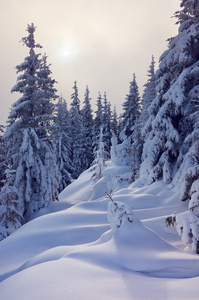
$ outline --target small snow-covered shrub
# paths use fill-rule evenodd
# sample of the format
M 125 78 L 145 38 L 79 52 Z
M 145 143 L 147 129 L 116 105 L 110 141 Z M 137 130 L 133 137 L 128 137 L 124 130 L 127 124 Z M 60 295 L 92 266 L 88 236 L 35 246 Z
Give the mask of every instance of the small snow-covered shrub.
M 176 233 L 176 229 L 175 225 L 176 221 L 176 213 L 172 214 L 171 216 L 165 217 L 165 231 L 168 233 L 174 233 L 172 234 Z
M 113 201 L 111 196 L 108 197 L 112 200 L 109 204 L 108 207 L 108 211 L 107 218 L 111 225 L 111 227 L 114 233 L 122 226 L 128 223 L 132 223 L 134 215 L 132 210 L 125 204 L 121 202 L 117 201 Z
M 176 219 L 176 215 L 174 214 L 165 218 L 165 226 L 168 227 L 175 226 Z

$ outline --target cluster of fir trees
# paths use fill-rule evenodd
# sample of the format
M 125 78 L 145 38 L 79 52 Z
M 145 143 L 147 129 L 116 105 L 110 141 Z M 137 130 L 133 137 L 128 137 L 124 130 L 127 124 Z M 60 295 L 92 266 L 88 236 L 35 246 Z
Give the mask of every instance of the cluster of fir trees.
M 81 174 L 86 169 L 90 167 L 98 150 L 100 139 L 100 132 L 102 132 L 106 147 L 107 159 L 109 156 L 110 150 L 111 130 L 117 135 L 117 116 L 116 111 L 112 112 L 105 93 L 103 100 L 100 93 L 97 102 L 96 118 L 92 113 L 88 86 L 85 91 L 83 107 L 81 110 L 76 81 L 74 84 L 70 110 L 62 97 L 58 97 L 55 85 L 56 81 L 52 77 L 46 54 L 42 57 L 40 53 L 36 53 L 36 48 L 42 48 L 41 45 L 35 43 L 34 34 L 36 28 L 33 23 L 27 27 L 28 36 L 21 39 L 23 43 L 29 50 L 29 54 L 20 65 L 16 66 L 16 71 L 20 74 L 17 79 L 17 84 L 12 88 L 12 92 L 18 92 L 22 95 L 12 106 L 8 119 L 6 129 L 1 125 L 0 146 L 0 182 L 1 186 L 0 201 L 0 240 L 7 236 L 17 228 L 35 212 L 42 208 L 46 207 L 53 201 L 58 199 L 58 195 L 64 188 Z
M 190 245 L 194 252 L 199 253 L 199 146 L 199 45 L 199 0 L 181 0 L 181 10 L 175 13 L 179 27 L 178 34 L 169 40 L 168 49 L 164 52 L 160 58 L 159 68 L 156 73 L 156 90 L 157 94 L 152 101 L 149 110 L 150 115 L 143 131 L 144 142 L 143 146 L 142 161 L 140 173 L 145 179 L 148 184 L 161 179 L 171 188 L 177 192 L 182 201 L 187 201 L 188 205 L 188 211 L 184 214 L 179 215 L 167 219 L 167 225 L 171 224 L 176 226 L 180 235 L 185 242 Z
M 199 95 L 199 0 L 181 0 L 181 10 L 175 13 L 179 27 L 179 32 L 175 37 L 168 40 L 168 48 L 161 56 L 158 70 L 154 73 L 154 57 L 148 72 L 149 78 L 146 84 L 142 98 L 139 95 L 135 74 L 130 85 L 129 92 L 123 104 L 123 113 L 118 127 L 116 111 L 111 122 L 111 109 L 104 94 L 104 104 L 100 93 L 98 98 L 96 116 L 93 121 L 89 99 L 89 91 L 86 89 L 84 107 L 81 111 L 76 82 L 72 98 L 71 109 L 67 112 L 66 103 L 61 97 L 56 108 L 56 116 L 57 122 L 54 121 L 52 100 L 56 98 L 54 83 L 50 76 L 49 68 L 46 63 L 46 58 L 39 59 L 39 55 L 35 54 L 34 48 L 41 46 L 35 44 L 32 31 L 36 30 L 33 25 L 28 27 L 29 37 L 22 40 L 30 49 L 30 54 L 23 64 L 17 67 L 17 72 L 24 71 L 24 74 L 18 77 L 18 83 L 12 90 L 22 92 L 22 97 L 14 104 L 9 119 L 9 125 L 3 138 L 5 142 L 0 148 L 8 154 L 5 180 L 4 186 L 15 188 L 18 194 L 17 207 L 19 212 L 23 217 L 29 207 L 34 210 L 47 205 L 52 199 L 56 199 L 59 190 L 71 181 L 71 177 L 75 178 L 90 165 L 94 157 L 94 146 L 99 145 L 95 161 L 102 165 L 103 152 L 109 159 L 111 143 L 111 128 L 115 135 L 111 153 L 112 159 L 118 163 L 132 165 L 131 182 L 142 176 L 144 184 L 150 184 L 158 180 L 162 180 L 171 188 L 179 192 L 181 200 L 189 202 L 189 210 L 197 220 L 196 227 L 192 228 L 189 221 L 183 223 L 185 228 L 184 232 L 188 232 L 190 242 L 193 246 L 193 251 L 198 252 L 199 238 L 199 151 L 199 115 L 198 111 Z M 62 153 L 62 158 L 59 154 L 59 161 L 53 154 L 54 142 L 57 138 L 57 152 Z M 100 145 L 94 137 L 100 135 Z M 65 182 L 60 185 L 60 178 L 64 178 Z M 103 175 L 95 174 L 96 179 Z M 5 211 L 6 204 L 0 208 Z M 85 125 L 88 119 L 90 124 Z M 49 175 L 49 167 L 52 171 Z M 62 118 L 63 113 L 67 114 Z M 176 223 L 176 219 L 171 222 Z
M 118 145 L 120 150 L 123 143 L 126 148 L 124 154 L 129 157 L 128 148 L 131 149 L 130 158 L 132 165 L 132 181 L 141 176 L 143 184 L 150 184 L 161 179 L 170 188 L 175 191 L 182 201 L 187 201 L 188 205 L 188 211 L 183 214 L 177 214 L 166 219 L 166 224 L 176 226 L 178 232 L 181 236 L 183 241 L 189 245 L 195 253 L 199 253 L 199 0 L 181 0 L 181 10 L 175 13 L 179 27 L 178 35 L 168 40 L 168 48 L 161 56 L 158 70 L 153 74 L 154 63 L 153 59 L 149 71 L 150 78 L 146 85 L 142 99 L 141 108 L 139 98 L 135 77 L 130 85 L 130 92 L 127 96 L 126 101 L 123 105 L 124 110 L 120 137 L 122 144 Z M 117 146 L 115 147 L 114 159 L 117 159 Z

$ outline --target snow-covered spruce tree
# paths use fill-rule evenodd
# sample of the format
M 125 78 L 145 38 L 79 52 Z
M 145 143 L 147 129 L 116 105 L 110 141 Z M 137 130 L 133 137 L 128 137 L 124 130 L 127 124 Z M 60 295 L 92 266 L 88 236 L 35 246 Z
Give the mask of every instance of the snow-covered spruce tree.
M 197 87 L 199 83 L 198 61 L 199 57 L 199 29 L 197 9 L 198 1 L 181 1 L 182 11 L 175 13 L 180 25 L 179 32 L 177 36 L 169 40 L 169 47 L 160 58 L 160 62 L 159 69 L 156 74 L 157 76 L 157 95 L 150 107 L 150 112 L 152 115 L 150 129 L 143 150 L 143 163 L 141 169 L 141 174 L 148 174 L 148 184 L 162 177 L 165 183 L 170 183 L 173 179 L 174 173 L 178 173 L 176 182 L 185 179 L 185 172 L 181 170 L 183 161 L 188 172 L 188 161 L 186 158 L 188 153 L 191 148 L 187 139 L 188 135 L 192 133 L 195 126 L 191 113 L 196 107 L 193 100 L 197 93 Z M 184 201 L 187 197 L 191 187 L 191 182 L 194 180 L 195 174 L 192 179 L 188 175 L 184 186 L 188 186 L 181 196 Z M 192 164 L 197 165 L 197 159 L 193 159 Z M 196 15 L 192 14 L 196 11 Z
M 101 93 L 99 91 L 99 95 L 98 96 L 96 106 L 97 104 L 97 111 L 95 111 L 96 117 L 95 115 L 94 122 L 94 135 L 97 135 L 98 136 L 100 132 L 101 128 L 101 127 L 103 124 L 103 109 Z
M 133 159 L 132 151 L 132 147 L 131 143 L 130 138 L 124 138 L 124 140 L 122 143 L 118 143 L 118 140 L 115 134 L 113 133 L 111 140 L 111 165 L 115 168 L 117 169 L 121 167 L 122 171 L 119 175 L 115 174 L 115 176 L 111 176 L 111 185 L 109 185 L 109 189 L 113 191 L 125 186 L 128 187 L 132 180 L 132 172 L 131 168 Z
M 132 146 L 129 138 L 126 137 L 122 143 L 118 143 L 118 141 L 117 137 L 113 134 L 111 141 L 112 142 L 111 151 L 111 161 L 113 165 L 118 166 L 131 166 L 132 164 L 133 159 L 132 150 Z
M 92 163 L 94 158 L 93 151 L 93 118 L 91 105 L 90 101 L 91 101 L 90 95 L 89 97 L 90 92 L 87 85 L 86 90 L 84 96 L 84 105 L 81 111 L 82 120 L 84 132 L 85 144 L 86 149 L 85 154 L 84 169 L 86 169 L 90 167 Z
M 185 58 L 185 62 L 187 62 L 187 68 L 182 72 L 182 76 L 184 83 L 184 97 L 186 97 L 186 104 L 184 114 L 183 126 L 186 131 L 183 137 L 183 143 L 179 153 L 179 156 L 177 162 L 177 172 L 173 181 L 173 185 L 179 182 L 182 187 L 181 192 L 181 196 L 182 200 L 192 199 L 189 203 L 189 209 L 199 216 L 198 212 L 199 202 L 199 192 L 198 188 L 199 176 L 199 136 L 198 138 L 199 130 L 199 1 L 182 1 L 181 6 L 182 10 L 176 13 L 180 27 L 179 31 L 183 33 L 186 37 L 186 43 L 184 46 Z
M 106 147 L 104 142 L 103 131 L 103 127 L 101 127 L 100 130 L 100 134 L 98 135 L 97 146 L 95 152 L 95 158 L 93 162 L 93 168 L 90 170 L 93 171 L 94 169 L 94 173 L 92 177 L 95 180 L 93 181 L 98 181 L 99 179 L 103 177 L 103 172 L 106 166 L 106 162 L 108 158 L 108 154 L 106 150 L 105 149 Z
M 73 90 L 74 88 L 74 92 L 71 96 L 71 108 L 69 112 L 71 127 L 70 136 L 72 140 L 72 161 L 74 166 L 74 170 L 72 174 L 72 178 L 76 178 L 86 169 L 85 165 L 86 159 L 86 143 L 84 135 L 84 129 L 82 119 L 82 117 L 80 113 L 80 101 L 78 97 L 78 90 L 76 81 L 75 80 Z
M 111 116 L 111 130 L 113 133 L 118 139 L 119 136 L 119 129 L 118 118 L 116 110 L 116 109 L 115 105 L 114 108 L 113 112 Z
M 122 125 L 123 128 L 120 134 L 120 138 L 123 142 L 127 137 L 129 139 L 131 144 L 132 150 L 132 181 L 136 181 L 134 180 L 139 177 L 139 171 L 140 167 L 142 150 L 141 129 L 140 115 L 141 111 L 141 107 L 139 93 L 135 74 L 133 74 L 133 80 L 130 84 L 130 89 L 129 93 L 126 97 L 126 100 L 123 105 L 124 112 L 122 116 L 123 120 Z
M 29 48 L 29 55 L 25 58 L 24 62 L 16 67 L 17 73 L 21 73 L 17 79 L 17 84 L 13 87 L 12 92 L 18 92 L 22 95 L 13 105 L 8 120 L 8 127 L 4 135 L 10 164 L 15 173 L 13 177 L 13 186 L 17 189 L 19 197 L 17 208 L 22 215 L 24 215 L 27 220 L 31 213 L 43 207 L 48 206 L 51 201 L 57 199 L 58 191 L 58 177 L 55 154 L 51 136 L 53 106 L 52 101 L 56 98 L 54 85 L 55 81 L 50 76 L 51 73 L 46 63 L 46 57 L 40 59 L 40 54 L 35 53 L 35 48 L 41 48 L 41 46 L 35 43 L 34 34 L 36 27 L 32 24 L 27 26 L 28 36 L 22 39 L 23 44 Z
M 4 186 L 3 185 L 3 182 L 2 182 L 4 178 L 4 175 L 6 167 L 6 153 L 7 153 L 4 140 L 3 141 L 3 136 L 5 129 L 6 128 L 2 125 L 0 125 L 0 187 Z
M 54 132 L 55 136 L 56 154 L 57 158 L 57 163 L 59 175 L 59 192 L 61 192 L 67 185 L 71 183 L 73 179 L 71 175 L 74 170 L 74 167 L 71 159 L 72 157 L 72 148 L 70 135 L 70 131 L 71 127 L 69 117 L 69 113 L 67 109 L 67 104 L 65 100 L 62 96 L 58 98 L 58 103 L 56 104 L 55 115 L 55 122 L 54 126 L 55 128 Z
M 130 181 L 133 182 L 140 177 L 140 169 L 142 153 L 143 146 L 143 142 L 141 134 L 141 121 L 140 116 L 138 116 L 133 127 L 133 132 L 131 137 L 132 145 L 132 166 L 131 164 L 132 171 L 132 175 Z
M 98 137 L 100 134 L 101 127 L 103 126 L 103 109 L 101 93 L 99 92 L 96 104 L 97 108 L 96 112 L 95 110 L 95 115 L 93 127 L 93 146 L 94 152 L 97 149 L 98 145 Z
M 152 101 L 156 96 L 156 87 L 155 68 L 155 63 L 154 58 L 152 55 L 152 59 L 148 72 L 148 77 L 149 77 L 146 84 L 144 85 L 144 89 L 142 97 L 142 102 L 141 119 L 141 123 L 142 127 L 145 126 L 146 123 L 150 116 L 149 109 L 150 106 Z
M 140 100 L 138 88 L 135 74 L 133 74 L 133 79 L 130 83 L 129 93 L 126 97 L 126 101 L 123 104 L 123 111 L 124 111 L 122 115 L 122 130 L 120 134 L 120 137 L 122 141 L 123 139 L 123 135 L 128 137 L 132 135 L 134 126 L 136 121 L 140 114 Z
M 102 108 L 103 128 L 104 141 L 107 148 L 106 150 L 108 154 L 109 152 L 110 154 L 111 144 L 111 139 L 112 135 L 111 130 L 111 106 L 110 101 L 108 104 L 106 93 L 105 91 L 104 96 L 104 104 Z
M 151 128 L 144 146 L 143 156 L 144 160 L 141 170 L 141 174 L 146 174 L 148 178 L 148 184 L 159 179 L 163 179 L 165 183 L 171 183 L 170 186 L 180 193 L 180 198 L 185 201 L 189 199 L 189 210 L 186 214 L 177 216 L 175 224 L 177 228 L 180 226 L 182 239 L 188 243 L 195 252 L 199 252 L 198 226 L 199 222 L 198 218 L 199 196 L 198 188 L 199 176 L 199 140 L 198 135 L 199 121 L 199 112 L 198 108 L 199 94 L 199 1 L 181 0 L 181 11 L 176 12 L 177 24 L 179 24 L 179 30 L 177 36 L 169 40 L 169 46 L 168 50 L 164 52 L 160 59 L 159 69 L 156 74 L 158 82 L 157 87 L 157 95 L 151 105 L 150 110 L 154 117 L 151 123 Z M 195 218 L 196 227 L 191 225 L 194 218 Z
M 15 187 L 13 187 L 12 177 L 12 173 L 10 169 L 10 168 L 9 164 L 8 167 L 5 172 L 5 176 L 4 185 L 1 189 L 0 194 L 0 241 L 8 236 L 21 226 L 21 221 L 23 221 L 23 217 L 22 216 L 17 210 L 17 204 L 19 196 L 17 191 Z

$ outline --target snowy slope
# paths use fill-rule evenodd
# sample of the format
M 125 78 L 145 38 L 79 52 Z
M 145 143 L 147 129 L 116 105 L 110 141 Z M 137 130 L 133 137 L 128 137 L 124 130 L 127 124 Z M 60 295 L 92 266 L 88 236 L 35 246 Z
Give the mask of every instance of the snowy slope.
M 23 226 L 9 237 L 0 242 L 0 300 L 26 300 L 36 299 L 40 300 L 68 299 L 72 300 L 85 299 L 101 299 L 106 300 L 126 299 L 198 299 L 199 273 L 199 256 L 185 251 L 185 247 L 177 234 L 168 234 L 164 228 L 164 217 L 176 211 L 180 212 L 186 210 L 182 203 L 177 201 L 176 197 L 160 182 L 147 187 L 140 187 L 138 182 L 128 188 L 126 180 L 119 180 L 118 173 L 124 174 L 128 172 L 128 168 L 122 167 L 114 168 L 110 166 L 105 171 L 104 177 L 96 184 L 91 180 L 92 172 L 86 171 L 61 193 L 59 202 L 52 203 L 48 209 L 42 210 L 28 223 Z M 104 193 L 114 190 L 113 197 L 114 201 L 122 202 L 132 209 L 132 221 L 122 223 L 120 227 L 113 231 L 107 218 L 107 212 L 110 201 Z

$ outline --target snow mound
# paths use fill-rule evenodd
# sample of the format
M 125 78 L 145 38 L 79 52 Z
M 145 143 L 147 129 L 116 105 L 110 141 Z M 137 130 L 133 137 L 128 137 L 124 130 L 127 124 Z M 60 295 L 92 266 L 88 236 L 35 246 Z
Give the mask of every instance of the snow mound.
M 96 183 L 91 180 L 92 172 L 86 171 L 61 193 L 59 202 L 52 203 L 48 209 L 44 209 L 40 216 L 30 221 L 6 239 L 0 242 L 0 291 L 1 299 L 18 300 L 46 300 L 63 299 L 112 300 L 123 299 L 127 300 L 142 299 L 161 299 L 162 295 L 166 294 L 168 299 L 197 299 L 199 278 L 199 256 L 181 251 L 182 245 L 178 234 L 170 235 L 164 231 L 164 217 L 177 210 L 182 212 L 187 209 L 173 200 L 173 194 L 160 182 L 147 187 L 132 186 L 128 187 L 122 183 L 120 187 L 116 188 L 111 201 L 104 194 L 109 191 L 107 186 L 115 176 L 115 170 L 110 167 L 104 177 Z
M 110 202 L 108 206 L 108 217 L 107 215 L 108 220 L 111 224 L 111 227 L 114 233 L 118 230 L 117 229 L 129 222 L 132 223 L 136 217 L 134 215 L 132 211 L 128 206 L 123 203 L 113 201 L 115 202 Z

